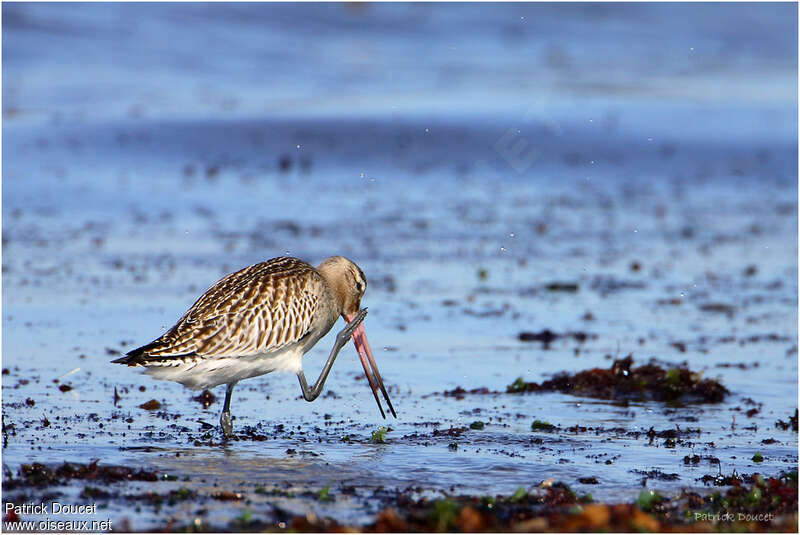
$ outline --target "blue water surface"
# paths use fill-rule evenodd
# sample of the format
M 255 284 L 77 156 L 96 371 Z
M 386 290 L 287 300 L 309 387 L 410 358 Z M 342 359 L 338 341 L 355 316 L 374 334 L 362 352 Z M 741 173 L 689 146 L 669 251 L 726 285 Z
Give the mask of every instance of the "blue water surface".
M 710 492 L 698 478 L 723 472 L 775 474 L 797 466 L 797 433 L 778 428 L 797 408 L 797 5 L 789 3 L 509 4 L 3 3 L 2 10 L 3 68 L 2 255 L 2 402 L 6 430 L 2 461 L 14 472 L 24 463 L 99 460 L 179 474 L 180 481 L 158 483 L 163 490 L 183 485 L 206 497 L 222 488 L 244 493 L 250 502 L 210 502 L 202 519 L 222 527 L 248 507 L 259 518 L 274 505 L 358 523 L 370 523 L 378 507 L 373 491 L 419 486 L 421 494 L 509 494 L 552 477 L 604 501 L 632 501 L 640 491 L 644 472 L 657 469 L 676 478 L 650 478 L 646 485 L 671 495 L 685 488 Z M 386 444 L 369 442 L 381 420 L 352 349 L 343 351 L 326 386 L 334 394 L 307 405 L 292 376 L 276 375 L 244 381 L 237 388 L 233 408 L 236 428 L 257 427 L 268 441 L 239 440 L 223 448 L 200 440 L 216 422 L 221 400 L 205 409 L 180 385 L 153 381 L 108 361 L 168 329 L 202 291 L 228 272 L 285 253 L 316 263 L 333 253 L 352 257 L 368 275 L 366 328 L 401 418 L 391 421 Z M 502 391 L 518 377 L 540 382 L 558 372 L 603 367 L 631 352 L 638 363 L 656 356 L 666 367 L 681 364 L 721 381 L 732 393 L 723 404 L 670 407 L 657 402 L 620 404 L 559 394 L 442 397 L 457 386 Z M 129 502 L 111 500 L 106 511 L 135 530 L 192 523 L 199 514 L 194 506 L 135 512 Z M 302 490 L 330 487 L 334 503 L 262 496 L 256 487 Z M 634 434 L 677 427 L 701 429 L 673 448 Z M 583 344 L 568 336 L 548 347 L 519 340 L 521 331 L 590 334 Z M 333 341 L 333 332 L 305 358 L 309 377 L 319 369 Z M 453 437 L 432 432 L 463 427 L 479 419 L 487 426 Z M 561 426 L 554 434 L 531 432 L 534 418 Z M 682 458 L 695 453 L 721 461 L 686 465 Z M 164 404 L 155 414 L 137 407 L 152 398 Z M 551 291 L 553 283 L 576 284 L 577 292 Z M 81 487 L 59 489 L 77 502 Z M 350 484 L 360 489 L 352 499 L 339 490 Z M 589 474 L 599 485 L 577 482 Z

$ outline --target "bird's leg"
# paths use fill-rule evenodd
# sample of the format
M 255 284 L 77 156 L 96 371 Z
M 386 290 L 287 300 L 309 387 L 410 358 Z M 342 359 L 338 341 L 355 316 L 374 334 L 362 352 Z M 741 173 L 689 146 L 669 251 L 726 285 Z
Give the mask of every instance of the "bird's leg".
M 362 309 L 353 320 L 348 323 L 338 334 L 334 345 L 319 377 L 313 387 L 309 387 L 302 369 L 297 374 L 305 400 L 310 402 L 315 400 L 321 393 L 325 382 L 335 360 L 341 350 L 347 343 L 355 330 L 363 320 L 367 313 L 367 309 Z
M 230 406 L 232 394 L 236 382 L 232 382 L 227 385 L 223 410 L 220 417 L 220 422 L 225 438 L 228 439 L 233 437 L 233 430 L 230 411 Z

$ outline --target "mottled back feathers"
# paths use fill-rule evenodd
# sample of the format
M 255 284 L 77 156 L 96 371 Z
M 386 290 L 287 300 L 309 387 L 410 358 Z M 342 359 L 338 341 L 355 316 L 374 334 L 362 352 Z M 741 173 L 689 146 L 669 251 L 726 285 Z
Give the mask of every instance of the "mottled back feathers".
M 311 332 L 315 316 L 328 289 L 324 280 L 314 267 L 296 258 L 279 257 L 243 269 L 224 277 L 205 292 L 170 330 L 153 342 L 134 350 L 115 362 L 131 365 L 158 365 L 174 359 L 181 359 L 228 356 L 233 357 L 258 355 L 272 352 L 299 341 Z

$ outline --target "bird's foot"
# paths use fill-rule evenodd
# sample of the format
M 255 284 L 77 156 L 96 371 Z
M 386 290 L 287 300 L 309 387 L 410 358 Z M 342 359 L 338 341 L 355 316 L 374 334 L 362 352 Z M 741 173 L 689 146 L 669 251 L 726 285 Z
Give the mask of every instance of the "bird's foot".
M 337 341 L 343 345 L 348 341 L 353 333 L 363 321 L 367 314 L 367 309 L 365 308 L 358 312 L 348 324 L 338 333 L 337 337 Z
M 224 436 L 226 440 L 234 437 L 231 416 L 230 412 L 223 412 L 220 417 L 220 424 L 222 428 Z

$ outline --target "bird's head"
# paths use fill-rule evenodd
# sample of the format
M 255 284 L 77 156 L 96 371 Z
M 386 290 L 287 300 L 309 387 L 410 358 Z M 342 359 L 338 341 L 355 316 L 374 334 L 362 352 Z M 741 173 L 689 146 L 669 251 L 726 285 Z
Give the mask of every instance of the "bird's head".
M 366 278 L 362 270 L 353 262 L 345 257 L 335 256 L 326 259 L 316 268 L 334 292 L 339 311 L 344 320 L 349 323 L 355 319 L 361 308 L 361 301 L 367 286 Z M 396 413 L 392 405 L 377 366 L 362 323 L 352 332 L 352 337 L 366 375 L 381 413 L 385 417 L 377 392 L 380 390 L 386 400 L 392 415 L 396 417 Z
M 333 291 L 340 309 L 340 313 L 345 319 L 354 317 L 359 311 L 361 307 L 361 301 L 367 286 L 366 278 L 362 270 L 352 261 L 342 256 L 334 256 L 326 259 L 316 268 L 326 280 Z

